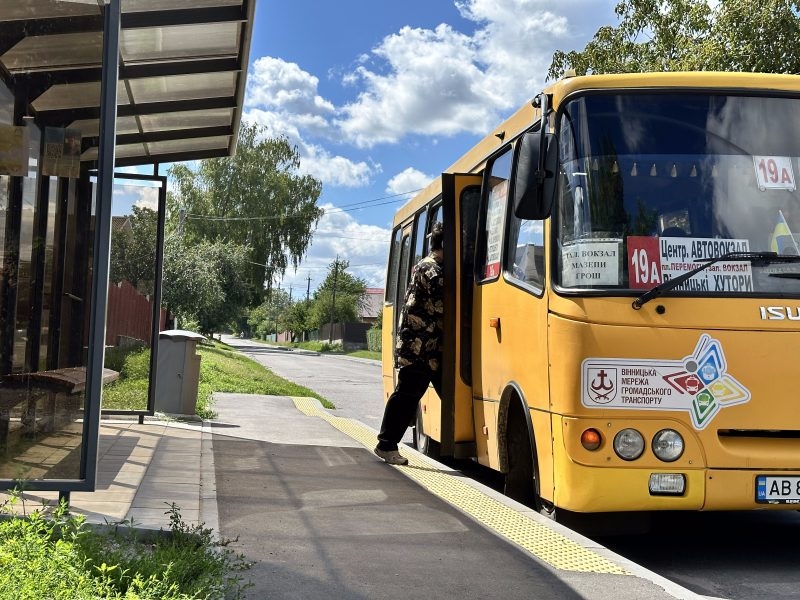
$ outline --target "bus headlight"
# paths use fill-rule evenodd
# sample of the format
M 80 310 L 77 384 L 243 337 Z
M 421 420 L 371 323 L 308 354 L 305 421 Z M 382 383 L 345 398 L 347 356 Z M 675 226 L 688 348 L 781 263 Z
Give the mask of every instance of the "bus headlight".
M 684 441 L 681 435 L 677 431 L 670 429 L 662 429 L 655 434 L 652 441 L 652 449 L 657 458 L 665 462 L 672 462 L 678 459 L 682 454 L 684 450 Z
M 614 450 L 619 457 L 625 460 L 634 460 L 640 457 L 644 450 L 645 443 L 642 434 L 636 430 L 631 428 L 627 428 L 618 432 L 615 437 L 613 443 Z

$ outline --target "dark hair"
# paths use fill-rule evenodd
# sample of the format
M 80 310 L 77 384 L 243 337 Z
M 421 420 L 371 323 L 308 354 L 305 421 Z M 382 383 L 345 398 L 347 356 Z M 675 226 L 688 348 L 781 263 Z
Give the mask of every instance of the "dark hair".
M 437 222 L 432 225 L 431 231 L 429 235 L 430 239 L 430 250 L 439 250 L 443 248 L 443 227 L 441 222 Z

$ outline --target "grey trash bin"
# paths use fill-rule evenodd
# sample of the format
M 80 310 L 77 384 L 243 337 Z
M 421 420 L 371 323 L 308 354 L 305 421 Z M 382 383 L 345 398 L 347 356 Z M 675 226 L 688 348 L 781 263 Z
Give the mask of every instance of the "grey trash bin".
M 200 333 L 184 330 L 167 330 L 159 333 L 155 405 L 157 411 L 173 414 L 192 415 L 196 413 L 201 357 L 196 354 L 197 343 L 205 339 Z

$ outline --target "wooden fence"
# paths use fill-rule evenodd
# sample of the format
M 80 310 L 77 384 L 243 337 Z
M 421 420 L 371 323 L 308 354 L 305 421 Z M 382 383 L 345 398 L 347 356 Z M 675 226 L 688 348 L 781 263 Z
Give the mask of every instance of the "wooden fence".
M 106 336 L 106 346 L 118 346 L 121 340 L 137 340 L 150 347 L 151 339 L 151 326 L 153 311 L 153 304 L 151 298 L 138 292 L 128 281 L 123 281 L 117 284 L 110 282 L 108 293 L 108 306 Z M 160 311 L 159 331 L 166 329 L 167 313 L 162 307 Z

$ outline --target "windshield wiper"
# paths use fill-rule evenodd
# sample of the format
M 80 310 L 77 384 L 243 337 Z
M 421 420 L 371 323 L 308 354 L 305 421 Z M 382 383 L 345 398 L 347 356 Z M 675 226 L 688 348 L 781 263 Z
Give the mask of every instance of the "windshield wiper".
M 800 256 L 794 255 L 780 255 L 773 251 L 761 252 L 744 252 L 738 251 L 725 253 L 717 257 L 708 259 L 700 259 L 694 262 L 703 262 L 699 266 L 676 277 L 668 280 L 647 291 L 633 301 L 632 306 L 635 310 L 639 310 L 645 303 L 680 285 L 680 284 L 718 262 L 734 262 L 741 261 L 763 266 L 778 262 L 800 262 Z

